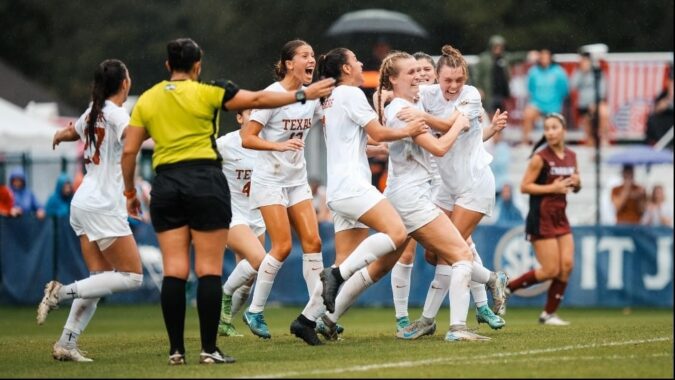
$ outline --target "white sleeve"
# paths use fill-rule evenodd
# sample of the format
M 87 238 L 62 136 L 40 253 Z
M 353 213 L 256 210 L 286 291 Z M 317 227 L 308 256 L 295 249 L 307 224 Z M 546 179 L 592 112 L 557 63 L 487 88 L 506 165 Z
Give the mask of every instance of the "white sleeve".
M 252 120 L 257 122 L 264 126 L 265 126 L 272 117 L 273 113 L 277 110 L 275 109 L 253 109 L 251 112 L 249 120 Z
M 354 88 L 352 92 L 354 92 L 347 97 L 347 101 L 344 104 L 345 111 L 351 120 L 356 124 L 363 128 L 371 121 L 377 119 L 378 116 L 368 102 L 362 90 L 358 88 Z
M 129 123 L 130 117 L 124 109 L 120 108 L 111 113 L 109 123 L 114 129 L 115 137 L 117 142 L 122 142 L 122 136 L 125 130 Z
M 227 149 L 227 135 L 219 137 L 216 141 L 216 143 L 217 149 L 223 159 L 223 161 L 227 161 L 228 159 L 228 153 L 229 149 Z

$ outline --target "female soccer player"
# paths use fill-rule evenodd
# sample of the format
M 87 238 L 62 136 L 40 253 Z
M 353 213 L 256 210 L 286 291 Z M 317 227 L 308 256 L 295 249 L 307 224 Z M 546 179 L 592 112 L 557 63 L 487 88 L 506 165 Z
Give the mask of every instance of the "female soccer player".
M 293 105 L 267 110 L 253 109 L 249 121 L 241 131 L 243 147 L 259 151 L 251 179 L 250 206 L 261 211 L 271 242 L 271 249 L 261 263 L 249 308 L 243 315 L 243 320 L 255 335 L 265 339 L 272 338 L 263 315 L 264 307 L 278 272 L 291 251 L 292 245 L 291 225 L 299 237 L 303 253 L 303 274 L 310 295 L 319 279 L 319 274 L 323 268 L 322 248 L 316 215 L 312 204 L 313 196 L 308 184 L 304 148 L 304 143 L 310 128 L 320 122 L 323 114 L 318 100 L 309 100 L 302 97 Z M 305 84 L 311 83 L 316 63 L 312 47 L 303 40 L 291 40 L 283 46 L 274 72 L 278 80 L 265 89 L 274 92 L 303 91 Z
M 237 264 L 223 286 L 223 295 L 221 307 L 220 323 L 218 328 L 220 336 L 242 336 L 236 330 L 232 322 L 232 318 L 247 300 L 258 269 L 265 255 L 264 242 L 265 225 L 259 210 L 249 208 L 249 197 L 251 182 L 251 177 L 258 151 L 242 148 L 240 130 L 236 130 L 217 139 L 216 144 L 219 152 L 223 159 L 222 166 L 230 190 L 231 200 L 232 218 L 228 240 L 228 247 L 235 252 Z M 237 112 L 236 119 L 240 126 L 248 122 L 251 110 L 245 109 Z
M 154 140 L 153 167 L 157 174 L 153 182 L 151 209 L 152 222 L 162 251 L 164 276 L 161 295 L 162 310 L 169 339 L 169 364 L 185 364 L 184 328 L 185 318 L 185 287 L 190 267 L 190 245 L 195 247 L 195 271 L 198 277 L 197 306 L 200 319 L 201 351 L 199 363 L 210 364 L 233 363 L 235 358 L 223 354 L 216 346 L 222 294 L 222 264 L 231 218 L 230 196 L 227 181 L 222 172 L 221 158 L 214 143 L 218 130 L 219 113 L 221 109 L 231 110 L 279 107 L 305 99 L 315 99 L 332 91 L 332 81 L 320 82 L 294 92 L 250 91 L 240 89 L 230 81 L 211 85 L 200 83 L 202 49 L 190 38 L 181 38 L 168 43 L 166 66 L 170 74 L 170 80 L 160 82 L 142 94 L 134 107 L 122 158 L 122 168 L 127 198 L 127 209 L 130 215 L 137 215 L 140 205 L 134 190 L 134 175 L 137 155 L 143 141 L 150 136 Z
M 538 261 L 541 267 L 527 272 L 509 282 L 507 294 L 548 280 L 553 280 L 548 290 L 547 301 L 538 321 L 546 325 L 564 326 L 570 323 L 559 318 L 556 313 L 564 294 L 568 280 L 574 265 L 574 242 L 570 225 L 565 212 L 567 203 L 566 196 L 570 191 L 577 192 L 582 188 L 575 153 L 565 146 L 566 121 L 562 115 L 555 113 L 544 116 L 544 136 L 535 146 L 521 184 L 521 192 L 530 194 L 530 207 L 526 221 L 526 237 L 532 244 Z M 505 307 L 494 311 L 502 316 L 506 311 Z M 546 147 L 538 151 L 536 150 L 545 143 Z
M 336 271 L 344 280 L 379 257 L 392 253 L 406 241 L 406 234 L 404 226 L 395 210 L 382 194 L 371 183 L 371 173 L 366 154 L 368 136 L 378 142 L 413 137 L 426 132 L 427 128 L 420 119 L 409 123 L 396 130 L 383 127 L 378 120 L 377 115 L 368 103 L 364 93 L 357 87 L 363 84 L 362 64 L 350 49 L 336 48 L 321 56 L 318 63 L 318 76 L 335 78 L 337 86 L 330 96 L 322 101 L 326 121 L 324 128 L 327 150 L 327 205 L 333 213 L 335 231 L 336 261 L 339 268 L 325 270 L 331 272 Z M 314 331 L 316 319 L 326 312 L 321 297 L 323 289 L 320 283 L 313 291 L 309 302 L 301 314 L 291 325 L 291 332 L 311 345 L 321 344 Z M 368 227 L 379 232 L 368 237 Z
M 439 156 L 445 154 L 468 124 L 468 119 L 458 117 L 446 134 L 438 139 L 428 132 L 412 137 L 390 143 L 388 183 L 385 194 L 400 215 L 409 235 L 426 248 L 435 252 L 446 261 L 452 263 L 452 284 L 451 288 L 452 322 L 446 340 L 466 340 L 487 339 L 468 331 L 466 327 L 466 315 L 468 311 L 469 294 L 468 285 L 472 277 L 492 288 L 496 299 L 502 296 L 504 283 L 498 280 L 497 275 L 472 261 L 471 251 L 449 219 L 431 200 L 431 184 L 432 174 L 429 161 L 429 153 Z M 396 52 L 389 55 L 381 65 L 379 93 L 382 89 L 393 90 L 394 98 L 385 109 L 386 124 L 389 128 L 398 129 L 406 124 L 396 116 L 405 107 L 422 108 L 418 98 L 420 76 L 415 59 L 407 53 Z M 336 300 L 335 313 L 327 318 L 334 323 L 361 291 L 371 284 L 367 271 L 361 275 L 363 281 L 355 280 L 355 287 L 346 282 L 341 294 L 346 294 L 345 301 Z M 435 332 L 434 321 L 422 321 L 412 324 L 399 332 L 406 340 Z M 333 270 L 330 277 L 322 278 L 324 289 L 324 301 L 341 284 L 340 271 Z M 371 269 L 390 270 L 393 264 L 377 263 L 380 267 Z
M 493 157 L 484 150 L 483 141 L 506 126 L 507 112 L 501 113 L 497 109 L 490 127 L 483 130 L 480 117 L 484 113 L 479 92 L 476 88 L 465 84 L 468 77 L 468 66 L 461 52 L 449 45 L 442 47 L 442 54 L 436 67 L 439 83 L 431 86 L 423 86 L 421 90 L 424 109 L 432 115 L 441 118 L 448 118 L 455 112 L 459 112 L 468 117 L 471 123 L 471 129 L 459 136 L 458 140 L 448 152 L 437 160 L 442 183 L 435 197 L 435 202 L 450 218 L 470 246 L 475 261 L 483 263 L 470 236 L 484 215 L 490 216 L 494 207 L 495 197 L 494 177 L 489 165 Z M 450 281 L 447 274 L 450 270 L 447 263 L 437 263 L 435 277 L 429 289 L 425 304 L 429 306 L 424 315 L 427 319 L 434 317 L 443 300 Z M 505 325 L 505 321 L 489 309 L 486 289 L 481 283 L 471 282 L 471 293 L 477 306 L 476 317 L 479 323 L 487 323 L 492 329 L 499 329 Z M 437 262 L 434 258 L 427 252 L 430 262 Z M 414 118 L 420 112 L 411 112 Z
M 411 275 L 413 268 L 417 244 L 415 240 L 411 239 L 407 244 L 396 265 L 392 268 L 391 275 L 391 286 L 395 310 L 396 328 L 397 332 L 409 325 L 408 303 L 410 291 Z M 418 63 L 418 69 L 420 72 L 420 85 L 431 85 L 436 83 L 436 78 L 435 63 L 432 57 L 423 52 L 418 52 L 413 54 Z M 433 155 L 430 155 L 430 162 L 433 175 L 432 178 L 432 197 L 434 197 L 441 184 L 441 180 L 438 170 L 436 159 Z M 435 136 L 440 137 L 440 133 Z
M 76 123 L 56 132 L 53 139 L 53 147 L 64 141 L 85 140 L 84 158 L 86 173 L 73 198 L 70 208 L 70 224 L 79 237 L 82 253 L 90 274 L 88 278 L 65 285 L 53 280 L 46 285 L 44 297 L 37 310 L 37 324 L 43 324 L 49 311 L 65 300 L 73 300 L 70 313 L 60 339 L 53 345 L 53 359 L 82 362 L 91 362 L 77 346 L 78 337 L 84 330 L 93 316 L 101 297 L 117 292 L 137 289 L 142 285 L 143 277 L 140 256 L 127 219 L 121 171 L 119 164 L 129 117 L 122 105 L 127 98 L 131 85 L 131 79 L 124 63 L 113 58 L 100 63 L 95 71 L 91 97 L 93 102 Z

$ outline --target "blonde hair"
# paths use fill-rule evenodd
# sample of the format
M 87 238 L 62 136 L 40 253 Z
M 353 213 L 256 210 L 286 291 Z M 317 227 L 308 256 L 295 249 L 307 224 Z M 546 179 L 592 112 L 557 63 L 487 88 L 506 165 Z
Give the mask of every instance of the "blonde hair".
M 382 102 L 383 104 L 382 94 L 382 90 L 394 90 L 390 81 L 390 77 L 398 75 L 400 69 L 395 65 L 399 60 L 404 59 L 415 58 L 407 52 L 396 51 L 392 51 L 382 61 L 379 72 L 379 84 L 377 89 L 378 97 L 377 110 L 379 121 L 382 125 L 383 120 L 382 109 L 383 111 Z
M 464 57 L 459 50 L 450 45 L 444 45 L 441 50 L 441 56 L 436 64 L 436 68 L 437 76 L 443 66 L 447 66 L 451 68 L 462 68 L 462 70 L 466 80 L 468 80 L 469 74 L 468 65 Z

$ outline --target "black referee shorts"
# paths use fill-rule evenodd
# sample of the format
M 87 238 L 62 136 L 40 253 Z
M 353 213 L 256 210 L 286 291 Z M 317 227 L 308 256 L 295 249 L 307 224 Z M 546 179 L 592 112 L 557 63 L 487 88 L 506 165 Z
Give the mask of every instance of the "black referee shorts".
M 151 193 L 150 209 L 152 225 L 157 233 L 181 227 L 186 225 L 195 230 L 205 231 L 228 228 L 232 218 L 229 187 L 218 161 L 200 160 L 183 162 L 158 166 L 156 170 L 157 174 L 153 182 Z

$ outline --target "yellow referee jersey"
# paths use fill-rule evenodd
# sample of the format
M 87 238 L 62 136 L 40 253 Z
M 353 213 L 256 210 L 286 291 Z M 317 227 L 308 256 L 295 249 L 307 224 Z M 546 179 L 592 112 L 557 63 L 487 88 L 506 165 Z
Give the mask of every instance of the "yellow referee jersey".
M 224 87 L 196 82 L 191 80 L 162 81 L 143 93 L 134 106 L 129 124 L 133 127 L 144 127 L 155 143 L 152 161 L 153 170 L 160 165 L 200 159 L 219 159 L 215 141 L 218 136 L 219 116 L 224 101 L 229 100 L 236 92 L 236 86 L 225 86 L 231 91 L 227 91 Z

